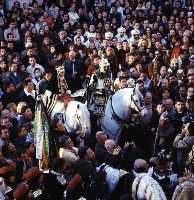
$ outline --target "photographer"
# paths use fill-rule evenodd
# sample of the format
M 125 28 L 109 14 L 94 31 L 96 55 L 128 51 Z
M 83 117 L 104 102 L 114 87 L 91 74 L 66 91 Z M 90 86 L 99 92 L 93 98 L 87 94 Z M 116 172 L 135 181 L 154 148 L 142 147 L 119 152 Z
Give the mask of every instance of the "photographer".
M 162 151 L 158 153 L 157 157 L 152 157 L 150 160 L 150 165 L 154 168 L 150 168 L 148 172 L 160 185 L 163 189 L 167 197 L 171 197 L 172 193 L 177 182 L 177 174 L 174 174 L 172 170 L 172 167 L 171 156 L 166 154 L 165 150 L 160 150 Z
M 186 160 L 187 160 L 188 154 L 191 150 L 191 149 L 194 144 L 194 122 L 190 123 L 183 124 L 182 131 L 181 133 L 177 135 L 173 143 L 173 146 L 176 150 L 176 163 L 178 168 L 178 172 L 181 174 L 182 174 Z
M 187 167 L 189 168 L 187 169 L 185 169 L 185 176 L 179 179 L 179 185 L 176 186 L 178 187 L 176 187 L 172 197 L 172 200 L 185 199 L 192 199 L 194 195 L 194 165 L 193 163 Z

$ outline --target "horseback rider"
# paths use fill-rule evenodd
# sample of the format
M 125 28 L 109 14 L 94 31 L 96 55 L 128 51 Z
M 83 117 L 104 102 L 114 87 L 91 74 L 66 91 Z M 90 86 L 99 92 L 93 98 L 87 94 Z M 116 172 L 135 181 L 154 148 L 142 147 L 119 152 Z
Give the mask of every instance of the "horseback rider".
M 113 85 L 112 74 L 110 70 L 110 64 L 107 59 L 103 58 L 102 58 L 99 63 L 99 69 L 95 71 L 92 75 L 88 85 L 87 92 L 87 97 L 88 107 L 89 111 L 96 115 L 102 115 L 104 111 L 105 104 L 108 98 L 111 94 L 113 89 L 112 87 Z

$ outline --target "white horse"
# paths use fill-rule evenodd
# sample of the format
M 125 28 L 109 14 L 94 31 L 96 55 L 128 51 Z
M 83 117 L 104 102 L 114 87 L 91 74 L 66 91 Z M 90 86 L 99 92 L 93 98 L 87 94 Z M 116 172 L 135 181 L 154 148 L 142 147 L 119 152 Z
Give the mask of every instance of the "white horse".
M 157 181 L 152 178 L 148 173 L 141 173 L 137 175 L 132 185 L 132 196 L 133 200 L 139 200 L 143 199 L 148 200 L 167 200 L 167 199 L 163 190 Z
M 114 95 L 110 97 L 106 105 L 104 116 L 100 119 L 101 129 L 107 134 L 108 134 L 111 139 L 118 140 L 121 133 L 123 129 L 123 125 L 128 124 L 132 124 L 137 122 L 137 117 L 138 113 L 141 113 L 142 108 L 141 106 L 139 97 L 135 94 L 134 88 L 123 88 L 125 89 L 118 90 Z
M 64 126 L 67 131 L 67 132 L 75 134 L 78 136 L 90 135 L 91 132 L 90 115 L 86 105 L 80 102 L 74 100 L 69 102 L 66 108 L 65 107 L 64 102 L 60 101 L 57 99 L 57 95 L 52 95 L 51 91 L 46 91 L 44 95 L 40 95 L 43 103 L 47 109 L 49 115 L 51 119 L 54 119 L 55 115 L 58 114 L 62 114 L 62 116 L 64 120 Z

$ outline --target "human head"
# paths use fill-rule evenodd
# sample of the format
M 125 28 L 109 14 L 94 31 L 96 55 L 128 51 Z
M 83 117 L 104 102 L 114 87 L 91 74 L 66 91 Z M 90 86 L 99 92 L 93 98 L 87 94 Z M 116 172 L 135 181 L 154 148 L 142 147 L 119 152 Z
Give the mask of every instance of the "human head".
M 180 97 L 186 97 L 187 93 L 186 95 L 187 91 L 186 86 L 182 84 L 181 84 L 178 89 L 178 93 Z
M 175 103 L 175 107 L 177 111 L 177 113 L 183 113 L 186 107 L 185 102 L 183 99 L 176 99 Z
M 0 136 L 1 140 L 5 141 L 9 139 L 9 129 L 7 127 L 3 126 L 1 126 L 0 131 Z
M 87 161 L 94 159 L 95 155 L 93 151 L 88 147 L 87 146 L 83 146 L 78 149 L 78 154 L 81 160 L 89 160 Z
M 18 136 L 21 137 L 25 137 L 27 135 L 28 131 L 26 124 L 22 124 L 17 127 L 18 129 Z
M 146 92 L 144 99 L 144 103 L 145 105 L 149 105 L 152 104 L 152 96 L 151 92 Z
M 7 81 L 5 81 L 4 84 L 5 84 L 5 88 L 6 92 L 10 93 L 14 93 L 16 89 L 16 87 L 14 83 Z
M 98 131 L 96 134 L 96 138 L 97 142 L 102 143 L 100 144 L 105 144 L 105 142 L 107 139 L 107 135 L 102 131 Z
M 144 87 L 144 82 L 142 80 L 138 79 L 136 85 L 136 87 L 140 90 L 138 91 L 143 92 L 145 88 Z
M 74 50 L 70 50 L 72 51 L 69 51 L 69 58 L 70 60 L 74 60 L 76 57 L 76 52 Z
M 167 111 L 171 110 L 173 108 L 174 104 L 173 100 L 169 98 L 167 99 L 165 99 L 164 104 Z
M 0 120 L 0 125 L 4 127 L 9 129 L 11 127 L 11 123 L 9 118 L 7 117 L 2 117 Z
M 148 171 L 149 165 L 148 164 L 145 160 L 141 159 L 136 159 L 134 162 L 134 167 L 133 168 L 136 173 L 146 173 Z
M 33 118 L 33 114 L 31 108 L 28 106 L 24 106 L 22 109 L 22 113 L 27 120 L 31 121 Z
M 187 90 L 187 98 L 188 98 L 194 95 L 194 87 L 191 85 L 190 85 Z
M 11 63 L 10 70 L 12 72 L 17 72 L 18 68 L 17 63 L 13 63 L 15 62 Z
M 28 79 L 24 81 L 24 89 L 28 90 L 26 91 L 30 93 L 33 91 L 34 87 L 32 81 L 29 79 Z
M 48 81 L 51 81 L 52 77 L 52 72 L 49 70 L 45 70 L 44 74 L 44 78 Z
M 35 65 L 36 63 L 36 58 L 34 56 L 30 56 L 32 57 L 29 57 L 29 64 L 31 65 Z
M 36 78 L 40 78 L 41 76 L 41 70 L 39 68 L 35 68 L 34 70 L 34 74 Z
M 107 151 L 108 151 L 111 155 L 116 147 L 116 142 L 115 141 L 111 139 L 108 139 L 106 140 L 104 145 Z
M 194 85 L 194 74 L 189 75 L 187 78 L 189 86 L 190 85 Z

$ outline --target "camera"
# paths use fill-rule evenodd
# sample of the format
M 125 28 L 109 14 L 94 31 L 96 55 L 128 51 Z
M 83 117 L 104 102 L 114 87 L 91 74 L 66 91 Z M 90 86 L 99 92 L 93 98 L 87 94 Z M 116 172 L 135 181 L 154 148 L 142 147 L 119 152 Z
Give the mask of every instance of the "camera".
M 158 158 L 159 164 L 161 164 L 162 165 L 167 163 L 171 161 L 171 155 L 168 153 L 167 153 L 165 149 L 164 149 L 160 151 L 157 156 Z

